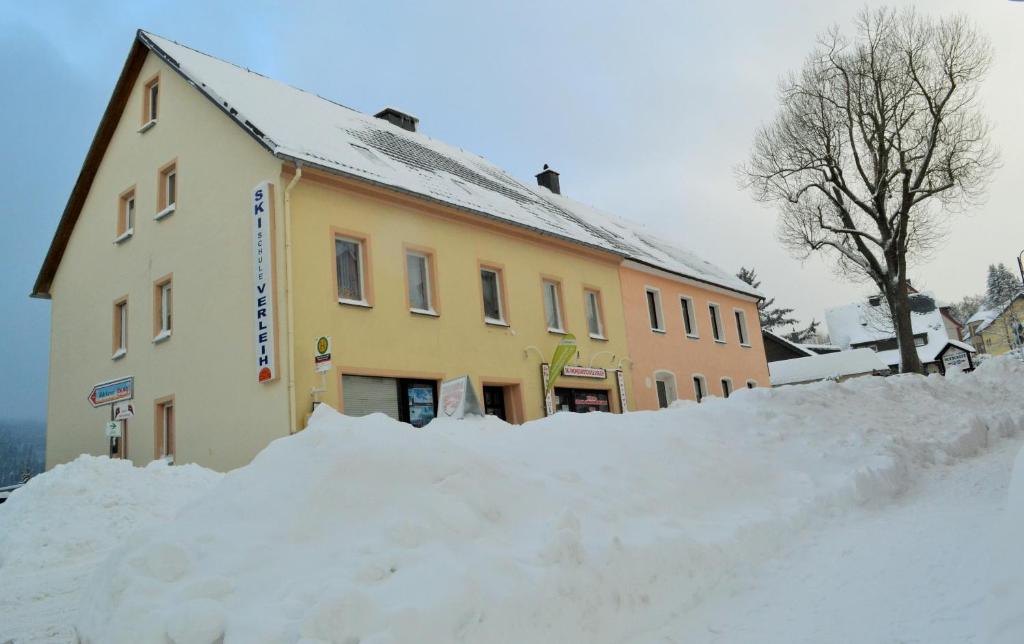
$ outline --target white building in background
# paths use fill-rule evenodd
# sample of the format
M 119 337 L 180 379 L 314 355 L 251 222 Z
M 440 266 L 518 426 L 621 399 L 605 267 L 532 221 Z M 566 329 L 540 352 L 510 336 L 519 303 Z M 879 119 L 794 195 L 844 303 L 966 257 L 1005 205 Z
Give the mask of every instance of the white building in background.
M 881 360 L 876 352 L 866 348 L 844 351 L 830 352 L 768 363 L 772 387 L 806 383 L 825 380 L 840 382 L 856 377 L 874 375 L 888 375 L 891 369 Z
M 975 348 L 960 339 L 960 324 L 935 298 L 933 294 L 925 292 L 915 292 L 910 295 L 912 329 L 919 358 L 927 373 L 943 373 L 973 369 Z M 827 310 L 826 321 L 832 343 L 845 351 L 864 348 L 872 350 L 893 373 L 898 373 L 901 365 L 900 352 L 887 304 L 880 296 L 872 296 L 866 300 Z

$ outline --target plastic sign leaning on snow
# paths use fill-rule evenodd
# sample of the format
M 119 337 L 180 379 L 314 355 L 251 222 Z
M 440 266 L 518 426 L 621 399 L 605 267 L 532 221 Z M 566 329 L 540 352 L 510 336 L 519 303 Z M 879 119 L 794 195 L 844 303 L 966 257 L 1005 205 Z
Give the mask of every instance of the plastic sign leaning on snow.
M 252 216 L 252 252 L 254 276 L 254 313 L 255 342 L 257 365 L 257 378 L 259 383 L 270 382 L 277 377 L 275 361 L 276 351 L 273 298 L 273 210 L 272 187 L 269 182 L 263 182 L 253 189 Z

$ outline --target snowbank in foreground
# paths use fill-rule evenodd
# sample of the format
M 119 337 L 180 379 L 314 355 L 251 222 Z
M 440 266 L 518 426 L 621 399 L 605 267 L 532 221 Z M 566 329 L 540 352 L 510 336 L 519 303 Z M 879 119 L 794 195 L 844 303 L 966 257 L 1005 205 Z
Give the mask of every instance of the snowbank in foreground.
M 73 609 L 97 568 L 114 550 L 126 548 L 135 532 L 168 523 L 184 505 L 211 489 L 223 475 L 195 466 L 169 467 L 161 461 L 139 469 L 129 462 L 82 455 L 76 460 L 34 478 L 0 506 L 0 640 L 73 642 L 69 610 Z
M 1024 426 L 1024 411 L 1017 400 L 1024 364 L 994 359 L 976 373 L 947 378 L 907 376 L 738 392 L 731 398 L 624 416 L 563 414 L 515 428 L 494 419 L 434 422 L 421 431 L 379 416 L 351 420 L 321 407 L 306 432 L 274 442 L 248 466 L 227 474 L 213 489 L 158 527 L 125 541 L 96 574 L 77 622 L 83 641 L 98 644 L 169 642 L 174 644 L 320 642 L 375 644 L 407 642 L 643 642 L 674 615 L 694 605 L 723 579 L 771 554 L 817 515 L 885 501 L 911 488 L 921 468 L 970 456 L 1000 436 L 1014 434 Z M 76 530 L 66 517 L 50 513 L 48 496 L 36 496 L 36 524 L 11 553 L 12 560 L 31 550 L 32 532 Z M 10 517 L 0 505 L 0 532 Z M 90 508 L 94 516 L 121 510 Z M 58 469 L 38 481 L 63 477 Z

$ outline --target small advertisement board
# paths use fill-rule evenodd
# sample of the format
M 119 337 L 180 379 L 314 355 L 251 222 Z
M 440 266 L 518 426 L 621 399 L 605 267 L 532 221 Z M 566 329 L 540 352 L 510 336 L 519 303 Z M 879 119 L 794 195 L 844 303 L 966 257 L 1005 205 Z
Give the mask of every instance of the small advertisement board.
M 440 389 L 441 410 L 443 415 L 450 418 L 462 418 L 466 415 L 483 415 L 470 378 L 466 375 L 455 378 L 442 382 Z

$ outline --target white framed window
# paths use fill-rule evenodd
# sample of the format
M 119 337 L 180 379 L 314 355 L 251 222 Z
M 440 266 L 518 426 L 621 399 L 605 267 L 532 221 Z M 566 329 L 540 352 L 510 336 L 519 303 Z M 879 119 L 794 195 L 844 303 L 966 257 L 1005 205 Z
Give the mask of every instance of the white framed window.
M 737 327 L 737 331 L 740 344 L 745 347 L 749 347 L 750 345 L 746 321 L 745 312 L 739 309 L 735 309 L 734 314 Z
M 134 187 L 121 194 L 119 199 L 117 229 L 114 243 L 120 243 L 128 239 L 133 235 L 134 229 L 136 210 L 136 202 L 135 189 Z
M 709 303 L 709 311 L 713 338 L 717 342 L 724 343 L 725 341 L 722 325 L 720 308 L 717 304 Z
M 339 303 L 352 304 L 367 306 L 368 302 L 365 293 L 364 240 L 339 236 L 335 238 L 336 272 L 338 299 Z
M 655 374 L 655 385 L 659 408 L 666 408 L 678 398 L 676 379 L 673 373 L 666 371 L 657 371 Z
M 587 317 L 588 333 L 591 338 L 601 339 L 605 339 L 603 312 L 601 304 L 600 293 L 592 289 L 585 289 L 584 293 Z
M 551 280 L 544 280 L 542 283 L 544 302 L 544 307 L 548 331 L 563 333 L 565 329 L 561 300 L 561 291 L 559 283 Z
M 506 319 L 505 306 L 503 300 L 502 271 L 494 268 L 480 267 L 480 273 L 485 323 L 506 325 Z
M 159 111 L 159 72 L 144 83 L 142 97 L 142 103 L 141 126 L 138 130 L 139 133 L 144 133 L 154 126 L 156 123 Z
M 914 337 L 914 343 L 916 347 L 920 347 L 924 346 L 927 342 L 927 335 L 920 337 Z
M 112 359 L 116 360 L 122 357 L 127 353 L 128 314 L 128 298 L 126 296 L 114 302 L 113 321 L 113 336 Z
M 705 377 L 696 373 L 692 379 L 693 383 L 695 398 L 698 403 L 702 401 L 707 394 L 707 387 Z
M 147 89 L 148 93 L 148 121 L 156 121 L 158 116 L 159 94 L 159 84 L 158 80 L 155 80 L 150 83 Z
M 424 253 L 408 251 L 406 256 L 408 287 L 408 298 L 410 310 L 417 313 L 436 314 L 433 302 L 431 263 L 431 257 Z
M 173 300 L 172 279 L 167 279 L 157 284 L 157 310 L 158 314 L 156 319 L 157 327 L 154 337 L 156 341 L 164 340 L 170 336 L 172 332 L 173 314 Z
M 660 290 L 652 287 L 645 287 L 645 295 L 651 329 L 653 331 L 665 333 L 664 319 L 662 313 L 662 308 L 660 294 Z
M 685 333 L 688 337 L 697 338 L 698 334 L 696 318 L 694 310 L 694 304 L 692 298 L 685 296 L 680 296 L 680 303 Z
M 168 163 L 161 168 L 159 172 L 157 213 L 154 215 L 154 219 L 159 221 L 175 212 L 176 208 L 178 180 L 177 179 L 177 165 L 176 160 Z
M 746 383 L 746 387 L 749 389 L 753 389 L 757 387 L 758 383 L 754 380 L 747 380 Z
M 721 383 L 722 393 L 724 398 L 728 398 L 731 394 L 733 389 L 732 384 L 732 380 L 727 377 L 721 379 Z
M 176 171 L 173 167 L 164 175 L 166 195 L 166 206 L 172 206 L 176 204 L 176 187 L 177 183 L 176 176 Z
M 159 459 L 164 459 L 172 463 L 174 462 L 176 445 L 175 424 L 175 405 L 173 396 L 168 396 L 155 401 L 155 425 L 154 458 Z

